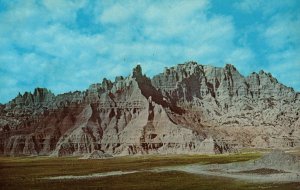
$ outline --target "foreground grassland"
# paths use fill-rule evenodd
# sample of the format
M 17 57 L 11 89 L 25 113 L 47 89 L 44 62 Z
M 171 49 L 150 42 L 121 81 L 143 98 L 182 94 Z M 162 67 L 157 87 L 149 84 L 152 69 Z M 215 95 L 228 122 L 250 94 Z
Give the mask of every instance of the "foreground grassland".
M 47 189 L 51 190 L 62 189 L 120 189 L 124 190 L 129 189 L 152 189 L 224 189 L 232 189 L 236 190 L 243 189 L 300 189 L 299 183 L 279 184 L 253 184 L 242 181 L 238 181 L 233 179 L 209 176 L 197 175 L 179 172 L 166 172 L 158 173 L 146 171 L 124 175 L 103 177 L 99 178 L 75 180 L 62 180 L 50 181 L 42 178 L 51 176 L 74 175 L 83 175 L 102 172 L 119 171 L 148 170 L 155 167 L 183 165 L 187 164 L 200 163 L 206 164 L 215 163 L 225 163 L 250 160 L 260 157 L 261 153 L 243 153 L 245 154 L 221 155 L 179 155 L 157 156 L 135 156 L 121 157 L 102 160 L 82 160 L 74 157 L 66 158 L 32 157 L 20 157 L 16 158 L 4 157 L 0 157 L 0 189 Z

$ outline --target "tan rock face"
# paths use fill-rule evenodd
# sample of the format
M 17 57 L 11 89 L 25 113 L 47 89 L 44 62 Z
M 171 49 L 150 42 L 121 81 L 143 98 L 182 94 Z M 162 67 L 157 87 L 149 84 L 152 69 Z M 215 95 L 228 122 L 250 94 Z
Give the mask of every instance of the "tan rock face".
M 280 148 L 300 146 L 299 134 L 300 102 L 300 95 L 292 89 L 281 84 L 269 74 L 264 72 L 254 73 L 247 77 L 242 76 L 233 65 L 227 65 L 223 68 L 201 65 L 194 62 L 189 62 L 170 68 L 166 68 L 164 72 L 149 79 L 142 74 L 142 68 L 137 66 L 129 77 L 117 77 L 114 82 L 104 79 L 102 83 L 93 84 L 84 92 L 79 91 L 62 94 L 56 96 L 48 90 L 43 88 L 38 88 L 32 93 L 20 94 L 8 103 L 0 106 L 0 153 L 13 156 L 20 155 L 52 155 L 56 156 L 79 155 L 89 155 L 96 151 L 114 155 L 143 154 L 188 153 L 221 153 L 235 151 L 243 147 L 269 147 Z

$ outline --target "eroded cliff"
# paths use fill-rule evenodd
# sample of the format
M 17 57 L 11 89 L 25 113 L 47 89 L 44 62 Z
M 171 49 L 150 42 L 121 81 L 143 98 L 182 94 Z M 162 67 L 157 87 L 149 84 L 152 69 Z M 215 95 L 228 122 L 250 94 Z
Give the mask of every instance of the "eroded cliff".
M 19 95 L 8 103 L 0 106 L 0 153 L 6 155 L 54 155 L 59 156 L 88 154 L 96 150 L 111 154 L 125 155 L 132 154 L 199 153 L 219 153 L 236 151 L 244 147 L 273 147 L 280 148 L 300 146 L 300 118 L 300 94 L 292 89 L 281 84 L 270 74 L 264 72 L 254 73 L 247 77 L 242 76 L 233 65 L 227 65 L 223 68 L 201 65 L 194 62 L 189 62 L 170 68 L 166 68 L 164 72 L 155 76 L 151 80 L 142 74 L 142 68 L 137 66 L 129 77 L 116 77 L 114 82 L 104 79 L 101 83 L 93 84 L 84 92 L 79 91 L 62 94 L 56 96 L 45 88 L 38 88 L 32 93 L 28 92 Z

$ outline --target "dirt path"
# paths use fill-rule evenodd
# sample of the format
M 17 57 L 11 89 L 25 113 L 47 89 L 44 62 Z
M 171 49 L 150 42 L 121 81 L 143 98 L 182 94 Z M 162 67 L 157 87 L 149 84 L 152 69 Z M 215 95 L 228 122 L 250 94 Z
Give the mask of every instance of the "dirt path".
M 178 171 L 195 174 L 204 175 L 216 176 L 233 178 L 241 180 L 246 180 L 246 181 L 262 183 L 263 182 L 274 182 L 278 183 L 287 182 L 300 182 L 300 171 L 298 172 L 288 172 L 282 171 L 282 173 L 267 174 L 247 173 L 243 173 L 239 171 L 230 170 L 216 169 L 214 166 L 216 165 L 188 165 L 184 166 L 169 167 L 161 168 L 157 168 L 156 170 L 152 170 L 152 171 L 159 172 L 174 171 Z
M 82 179 L 86 179 L 95 178 L 111 176 L 122 175 L 134 173 L 140 172 L 138 171 L 113 171 L 111 172 L 95 173 L 94 174 L 82 175 L 78 176 L 72 175 L 56 176 L 52 177 L 46 177 L 42 179 L 55 180 L 67 180 Z
M 102 173 L 96 173 L 87 175 L 75 176 L 71 175 L 65 176 L 58 176 L 43 178 L 45 179 L 54 180 L 83 179 L 104 177 L 111 176 L 119 175 L 123 175 L 140 172 L 160 172 L 177 171 L 195 174 L 225 177 L 234 178 L 240 180 L 244 180 L 261 183 L 264 182 L 282 183 L 285 182 L 300 182 L 300 161 L 298 156 L 288 154 L 282 151 L 274 151 L 269 154 L 264 155 L 262 158 L 256 160 L 252 160 L 244 162 L 233 163 L 223 164 L 209 164 L 205 165 L 201 164 L 194 164 L 190 165 L 176 166 L 153 168 L 148 170 L 126 171 L 114 171 Z

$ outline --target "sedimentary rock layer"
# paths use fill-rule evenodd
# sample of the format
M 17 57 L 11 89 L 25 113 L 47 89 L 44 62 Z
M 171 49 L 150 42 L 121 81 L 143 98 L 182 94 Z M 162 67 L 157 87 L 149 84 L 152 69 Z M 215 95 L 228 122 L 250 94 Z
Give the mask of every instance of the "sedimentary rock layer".
M 300 146 L 300 94 L 292 89 L 281 84 L 269 73 L 262 71 L 258 73 L 253 73 L 247 77 L 242 76 L 233 65 L 227 65 L 223 68 L 201 65 L 194 62 L 189 62 L 170 68 L 166 68 L 164 72 L 155 76 L 151 79 L 142 74 L 142 68 L 137 66 L 129 77 L 116 77 L 115 82 L 105 79 L 101 83 L 93 84 L 85 91 L 78 91 L 55 95 L 50 90 L 43 88 L 36 88 L 33 93 L 27 92 L 19 95 L 8 103 L 0 106 L 0 154 L 16 156 L 17 155 L 55 155 L 59 156 L 72 155 L 84 155 L 96 151 L 114 155 L 170 153 L 219 153 L 236 151 L 241 148 L 248 147 L 269 147 L 282 148 Z

